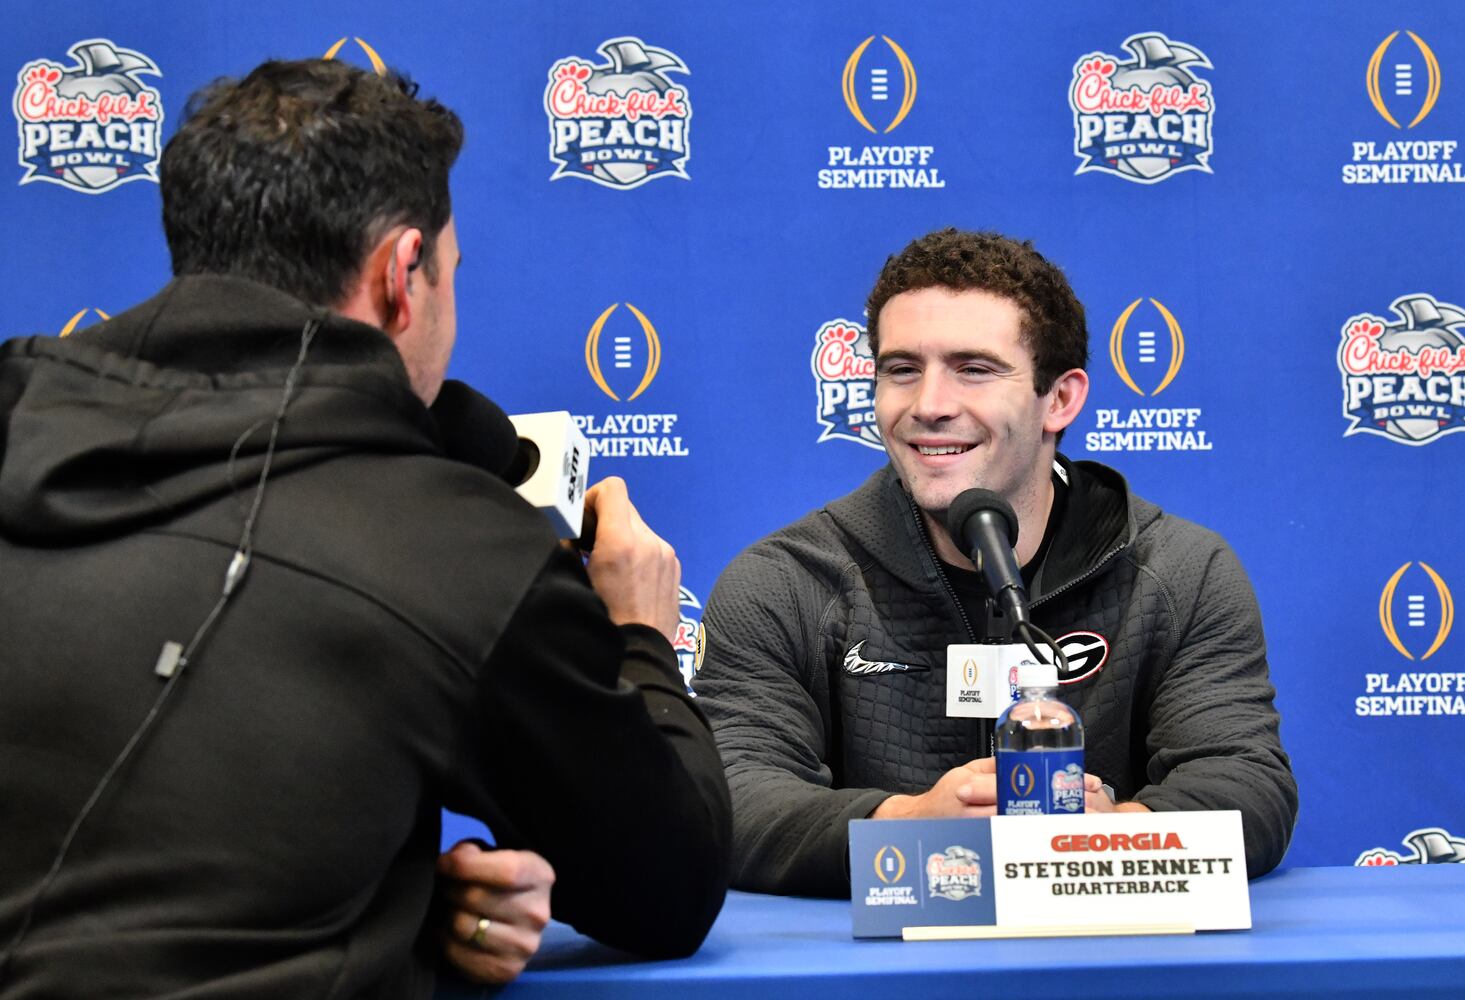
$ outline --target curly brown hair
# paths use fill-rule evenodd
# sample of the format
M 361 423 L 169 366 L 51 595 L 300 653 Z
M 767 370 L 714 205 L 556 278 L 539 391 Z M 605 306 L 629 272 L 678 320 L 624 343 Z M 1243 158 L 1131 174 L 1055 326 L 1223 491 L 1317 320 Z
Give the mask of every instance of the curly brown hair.
M 974 232 L 947 228 L 918 238 L 887 259 L 867 300 L 868 333 L 872 352 L 879 356 L 879 311 L 897 294 L 938 286 L 958 291 L 981 290 L 1010 299 L 1022 308 L 1021 340 L 1033 354 L 1035 391 L 1042 396 L 1064 371 L 1087 367 L 1088 335 L 1083 306 L 1076 298 L 1061 270 L 1038 253 L 1029 242 L 1019 242 L 993 232 Z

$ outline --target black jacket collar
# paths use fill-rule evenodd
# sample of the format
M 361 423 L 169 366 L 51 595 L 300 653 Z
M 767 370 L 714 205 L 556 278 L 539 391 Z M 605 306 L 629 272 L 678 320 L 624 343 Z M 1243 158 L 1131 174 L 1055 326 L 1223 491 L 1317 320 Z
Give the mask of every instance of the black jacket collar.
M 1069 507 L 1034 582 L 1031 598 L 1035 603 L 1095 571 L 1132 542 L 1138 530 L 1127 483 L 1117 471 L 1096 462 L 1073 462 L 1059 454 L 1057 461 L 1070 481 Z M 828 515 L 886 570 L 919 592 L 940 592 L 942 584 L 934 553 L 916 508 L 892 467 L 887 463 L 854 492 L 827 505 Z

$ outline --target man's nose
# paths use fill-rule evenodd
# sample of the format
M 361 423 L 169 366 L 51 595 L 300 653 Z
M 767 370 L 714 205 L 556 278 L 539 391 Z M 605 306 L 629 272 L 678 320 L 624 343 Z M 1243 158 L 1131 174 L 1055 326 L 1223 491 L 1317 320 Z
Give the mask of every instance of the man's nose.
M 957 393 L 948 373 L 937 369 L 927 371 L 922 375 L 912 409 L 912 416 L 924 423 L 935 423 L 953 417 L 956 409 Z

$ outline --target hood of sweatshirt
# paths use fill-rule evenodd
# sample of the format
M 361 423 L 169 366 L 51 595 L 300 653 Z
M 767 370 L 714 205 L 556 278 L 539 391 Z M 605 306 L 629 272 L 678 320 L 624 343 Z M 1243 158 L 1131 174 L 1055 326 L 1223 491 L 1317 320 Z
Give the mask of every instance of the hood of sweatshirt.
M 304 303 L 281 290 L 224 275 L 175 278 L 157 296 L 114 318 L 64 338 L 40 335 L 0 343 L 0 533 L 18 542 L 56 545 L 134 530 L 232 492 L 245 504 L 260 473 L 273 426 L 308 326 L 314 332 L 279 428 L 271 476 L 348 451 L 420 453 L 442 451 L 439 429 L 430 412 L 412 392 L 402 360 L 391 340 L 379 329 Z

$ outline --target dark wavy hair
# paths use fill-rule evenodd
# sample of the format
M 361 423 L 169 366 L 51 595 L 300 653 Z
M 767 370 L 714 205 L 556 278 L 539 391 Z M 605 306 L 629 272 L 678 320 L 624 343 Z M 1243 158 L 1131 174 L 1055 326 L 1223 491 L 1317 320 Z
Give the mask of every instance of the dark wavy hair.
M 981 290 L 1012 300 L 1022 309 L 1021 340 L 1033 354 L 1035 391 L 1042 396 L 1065 370 L 1087 368 L 1088 336 L 1084 311 L 1060 269 L 1039 254 L 1029 242 L 1019 242 L 992 232 L 973 232 L 947 228 L 918 238 L 887 260 L 867 300 L 868 330 L 872 351 L 878 356 L 880 310 L 894 295 L 936 286 L 958 291 Z
M 427 281 L 436 282 L 434 247 L 451 214 L 448 174 L 462 146 L 463 130 L 458 116 L 435 100 L 417 98 L 417 85 L 394 73 L 380 77 L 338 60 L 267 61 L 242 79 L 219 79 L 190 97 L 183 124 L 164 149 L 160 177 L 164 225 L 175 275 L 218 274 L 246 277 L 286 291 L 312 304 L 331 305 L 345 297 L 372 245 L 393 226 L 408 225 L 423 230 L 422 265 Z

